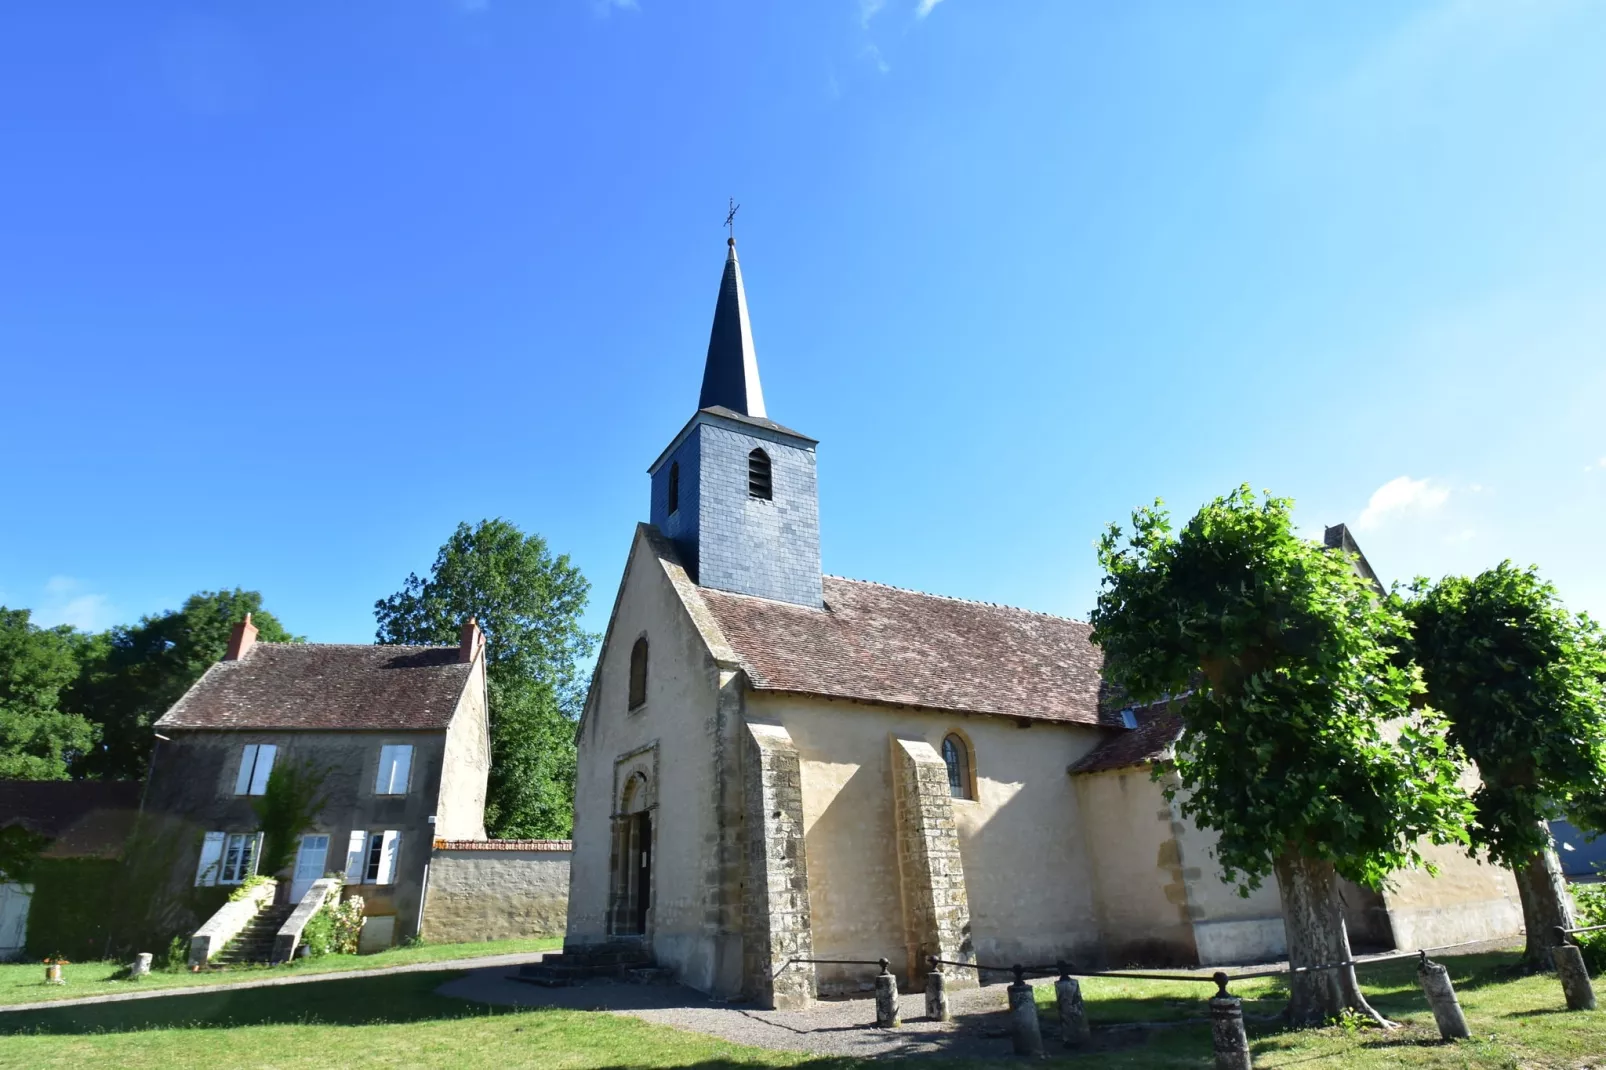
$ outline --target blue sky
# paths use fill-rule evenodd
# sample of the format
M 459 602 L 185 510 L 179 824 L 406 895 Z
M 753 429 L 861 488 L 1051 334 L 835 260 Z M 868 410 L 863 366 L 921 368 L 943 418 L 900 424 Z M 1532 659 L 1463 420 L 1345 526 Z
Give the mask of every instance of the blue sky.
M 57 2 L 0 15 L 0 419 L 11 450 L 0 508 L 0 601 L 92 629 L 177 605 L 192 590 L 255 587 L 291 629 L 319 641 L 369 641 L 373 602 L 428 565 L 456 522 L 503 515 L 572 555 L 595 584 L 590 624 L 604 625 L 635 521 L 647 515 L 646 466 L 694 410 L 722 259 L 726 197 L 742 202 L 737 229 L 770 416 L 819 438 L 824 562 L 831 573 L 1085 617 L 1098 585 L 1092 545 L 1103 525 L 1158 495 L 1183 514 L 1243 481 L 1294 497 L 1305 529 L 1345 520 L 1386 579 L 1536 561 L 1575 607 L 1606 615 L 1606 199 L 1606 5 L 1591 3 L 1111 4 L 1015 0 L 753 0 L 727 3 L 447 0 L 250 4 Z

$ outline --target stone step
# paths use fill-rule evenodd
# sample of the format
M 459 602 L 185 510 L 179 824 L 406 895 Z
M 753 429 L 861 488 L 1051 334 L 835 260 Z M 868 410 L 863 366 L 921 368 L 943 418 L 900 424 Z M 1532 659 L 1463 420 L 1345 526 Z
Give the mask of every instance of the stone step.
M 651 983 L 659 979 L 656 975 L 667 976 L 667 971 L 659 969 L 650 954 L 641 948 L 619 949 L 610 948 L 601 954 L 590 951 L 578 956 L 564 953 L 547 953 L 541 962 L 522 965 L 514 979 L 546 987 L 560 987 L 602 978 L 633 980 L 632 975 L 640 974 L 639 983 Z

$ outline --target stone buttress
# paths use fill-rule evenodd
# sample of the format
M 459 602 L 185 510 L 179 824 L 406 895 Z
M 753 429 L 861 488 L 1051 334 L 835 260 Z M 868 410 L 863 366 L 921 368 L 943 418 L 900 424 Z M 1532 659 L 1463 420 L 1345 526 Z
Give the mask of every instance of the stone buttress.
M 928 972 L 927 958 L 934 955 L 948 961 L 975 962 L 969 908 L 946 764 L 929 743 L 893 737 L 891 743 L 898 862 L 903 908 L 909 984 L 921 985 Z M 949 988 L 975 986 L 978 982 L 976 970 L 943 966 Z
M 800 1009 L 809 1006 L 816 994 L 816 972 L 813 964 L 794 964 L 791 959 L 812 957 L 811 919 L 805 855 L 800 763 L 795 746 L 787 731 L 779 726 L 745 724 L 743 775 L 745 822 L 745 875 L 743 899 L 743 995 L 772 1009 Z

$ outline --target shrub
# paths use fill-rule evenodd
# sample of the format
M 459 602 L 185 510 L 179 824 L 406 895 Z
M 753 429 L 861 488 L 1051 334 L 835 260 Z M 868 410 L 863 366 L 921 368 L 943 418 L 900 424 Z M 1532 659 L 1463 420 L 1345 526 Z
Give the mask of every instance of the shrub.
M 235 902 L 244 899 L 254 889 L 266 884 L 276 883 L 273 877 L 262 874 L 256 874 L 247 878 L 229 894 L 228 901 Z
M 1572 885 L 1572 891 L 1577 907 L 1577 924 L 1581 927 L 1606 924 L 1606 882 L 1587 885 Z M 1587 966 L 1592 975 L 1599 975 L 1606 967 L 1606 930 L 1579 934 L 1575 938 L 1581 950 Z
M 354 896 L 343 902 L 339 901 L 338 892 L 330 898 L 308 922 L 302 933 L 301 941 L 311 957 L 320 957 L 327 954 L 352 954 L 356 952 L 362 923 L 364 903 L 360 896 Z

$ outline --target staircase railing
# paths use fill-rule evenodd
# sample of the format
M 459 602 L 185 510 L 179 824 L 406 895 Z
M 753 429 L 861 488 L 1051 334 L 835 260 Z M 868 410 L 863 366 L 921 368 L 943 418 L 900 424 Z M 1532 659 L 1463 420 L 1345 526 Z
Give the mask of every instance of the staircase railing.
M 331 895 L 338 895 L 342 886 L 342 880 L 334 877 L 326 877 L 313 883 L 276 934 L 271 961 L 276 964 L 288 962 L 293 958 L 305 927 L 324 905 Z
M 191 936 L 188 963 L 193 969 L 205 965 L 251 922 L 264 907 L 271 904 L 276 892 L 276 884 L 270 881 L 250 888 L 242 898 L 225 903 Z

